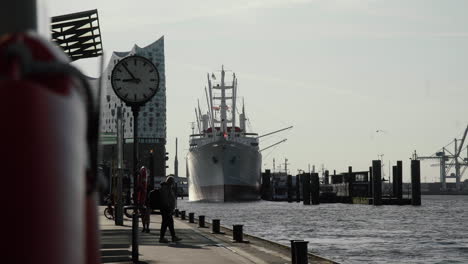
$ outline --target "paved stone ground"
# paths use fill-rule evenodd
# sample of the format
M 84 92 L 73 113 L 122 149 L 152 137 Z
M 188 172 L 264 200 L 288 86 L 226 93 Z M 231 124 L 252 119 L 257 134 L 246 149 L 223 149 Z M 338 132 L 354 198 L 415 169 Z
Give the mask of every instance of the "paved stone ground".
M 140 263 L 156 263 L 160 264 L 171 263 L 198 263 L 202 264 L 221 263 L 243 263 L 276 264 L 291 263 L 290 252 L 287 247 L 275 245 L 254 237 L 244 236 L 251 243 L 233 243 L 231 230 L 222 228 L 227 233 L 223 235 L 212 235 L 209 228 L 198 228 L 196 224 L 192 224 L 174 217 L 176 233 L 183 240 L 176 243 L 171 242 L 166 244 L 159 243 L 159 230 L 162 216 L 153 214 L 151 218 L 150 233 L 141 233 L 142 228 L 140 221 L 139 236 L 139 245 Z M 124 216 L 124 226 L 115 226 L 113 220 L 106 219 L 103 215 L 104 207 L 99 207 L 99 214 L 101 237 L 101 249 L 102 263 L 131 263 L 131 221 Z M 309 256 L 309 263 L 334 263 L 327 260 Z M 170 240 L 169 229 L 165 236 Z

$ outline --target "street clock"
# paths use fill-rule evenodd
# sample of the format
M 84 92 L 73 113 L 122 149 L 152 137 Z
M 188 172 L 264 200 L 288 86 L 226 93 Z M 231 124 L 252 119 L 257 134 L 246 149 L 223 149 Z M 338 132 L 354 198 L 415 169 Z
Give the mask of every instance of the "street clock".
M 159 73 L 155 65 L 149 60 L 143 57 L 134 55 L 134 56 L 125 57 L 116 64 L 113 69 L 111 75 L 111 85 L 116 95 L 129 106 L 142 106 L 156 94 L 159 88 Z

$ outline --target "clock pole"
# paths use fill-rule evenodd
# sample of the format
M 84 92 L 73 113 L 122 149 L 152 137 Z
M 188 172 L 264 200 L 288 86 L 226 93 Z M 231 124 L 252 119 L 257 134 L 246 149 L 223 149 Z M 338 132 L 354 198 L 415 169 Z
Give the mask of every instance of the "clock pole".
M 134 208 L 132 218 L 132 261 L 137 264 L 139 260 L 138 243 L 138 227 L 139 223 L 138 216 L 139 209 L 138 194 L 139 190 L 138 181 L 138 175 L 139 171 L 138 166 L 138 118 L 140 107 L 145 105 L 145 103 L 152 99 L 159 89 L 159 73 L 155 65 L 149 60 L 143 57 L 134 55 L 126 57 L 120 60 L 114 67 L 111 74 L 111 81 L 112 87 L 115 93 L 133 111 L 133 158 L 133 202 Z M 130 60 L 132 63 L 128 63 Z
M 133 114 L 133 125 L 134 123 L 133 130 L 133 171 L 134 175 L 133 188 L 133 199 L 134 209 L 132 217 L 132 259 L 135 264 L 139 261 L 138 238 L 138 227 L 139 223 L 138 216 L 138 210 L 137 195 L 138 189 L 137 191 L 138 169 L 138 137 L 137 133 L 138 129 L 138 118 L 140 107 L 136 105 L 131 106 Z

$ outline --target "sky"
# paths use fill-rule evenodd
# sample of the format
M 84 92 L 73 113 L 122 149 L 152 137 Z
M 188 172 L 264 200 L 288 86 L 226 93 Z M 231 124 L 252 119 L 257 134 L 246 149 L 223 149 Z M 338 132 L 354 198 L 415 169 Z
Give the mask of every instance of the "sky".
M 188 150 L 188 141 L 197 101 L 205 102 L 206 73 L 220 70 L 221 65 L 235 72 L 238 79 L 238 95 L 244 98 L 247 117 L 254 133 L 263 134 L 292 125 L 292 130 L 266 138 L 260 142 L 261 149 L 285 138 L 286 142 L 263 152 L 263 168 L 272 169 L 273 158 L 277 166 L 287 158 L 291 175 L 301 169 L 307 171 L 309 164 L 343 173 L 351 165 L 355 171 L 367 170 L 373 161 L 383 154 L 384 172 L 388 176 L 389 163 L 394 166 L 397 160 L 404 160 L 404 180 L 410 180 L 410 156 L 415 149 L 421 155 L 431 155 L 449 143 L 456 137 L 460 138 L 468 123 L 468 1 L 454 0 L 253 0 L 224 1 L 218 0 L 153 1 L 92 0 L 70 1 L 46 0 L 46 14 L 53 16 L 98 8 L 106 65 L 113 51 L 128 51 L 136 44 L 143 47 L 164 36 L 165 42 L 167 105 L 167 148 L 171 156 L 168 173 L 172 173 L 175 148 L 175 137 L 179 139 L 179 172 L 185 173 L 184 158 Z M 74 62 L 86 75 L 98 77 L 99 64 L 97 58 Z M 422 161 L 422 181 L 437 180 L 439 168 L 431 166 L 434 161 Z

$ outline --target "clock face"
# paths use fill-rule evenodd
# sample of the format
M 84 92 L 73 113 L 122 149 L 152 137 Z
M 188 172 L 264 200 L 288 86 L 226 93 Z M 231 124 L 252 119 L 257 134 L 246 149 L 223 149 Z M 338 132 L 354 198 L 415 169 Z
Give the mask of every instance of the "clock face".
M 140 105 L 151 99 L 156 93 L 159 87 L 159 74 L 154 64 L 149 60 L 140 56 L 129 56 L 119 61 L 114 67 L 111 74 L 111 84 L 114 91 L 119 98 L 128 104 Z

